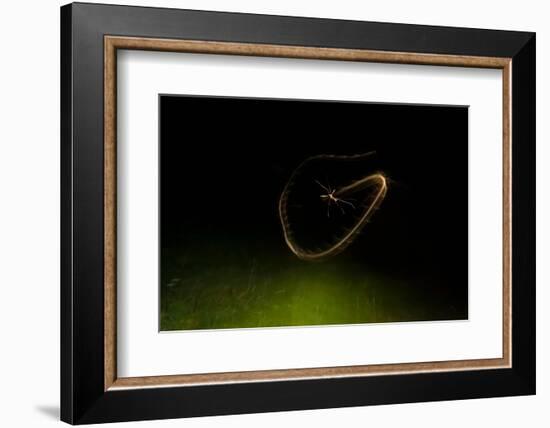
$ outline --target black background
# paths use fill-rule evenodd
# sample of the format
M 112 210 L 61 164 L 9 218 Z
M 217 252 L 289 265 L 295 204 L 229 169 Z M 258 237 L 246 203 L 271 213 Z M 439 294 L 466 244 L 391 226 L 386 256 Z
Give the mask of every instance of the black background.
M 433 287 L 435 292 L 453 292 L 457 304 L 467 304 L 468 187 L 468 108 L 461 106 L 437 106 L 206 97 L 164 96 L 160 98 L 161 178 L 161 247 L 168 248 L 188 245 L 197 240 L 235 240 L 235 246 L 244 245 L 251 251 L 268 249 L 278 256 L 290 254 L 283 239 L 277 208 L 279 195 L 294 169 L 306 158 L 320 154 L 355 154 L 375 150 L 370 172 L 383 171 L 389 180 L 388 195 L 363 232 L 344 253 L 338 255 L 396 275 L 422 277 L 424 285 Z

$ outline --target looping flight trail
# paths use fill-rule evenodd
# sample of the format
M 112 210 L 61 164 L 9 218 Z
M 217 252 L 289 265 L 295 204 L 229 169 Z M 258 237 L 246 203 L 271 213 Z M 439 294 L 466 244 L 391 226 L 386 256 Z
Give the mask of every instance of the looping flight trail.
M 297 241 L 290 222 L 288 205 L 289 197 L 295 179 L 307 164 L 313 161 L 328 160 L 337 160 L 344 161 L 359 160 L 371 156 L 375 152 L 353 155 L 316 155 L 305 160 L 294 170 L 284 188 L 279 199 L 278 211 L 285 241 L 290 250 L 300 259 L 308 261 L 324 260 L 343 251 L 355 240 L 375 211 L 379 208 L 387 193 L 387 179 L 383 173 L 377 173 L 366 175 L 346 185 L 335 188 L 331 188 L 329 184 L 324 185 L 318 179 L 313 180 L 319 185 L 322 192 L 318 195 L 327 205 L 327 216 L 330 217 L 330 208 L 332 204 L 341 211 L 342 215 L 351 210 L 360 210 L 357 219 L 352 225 L 347 227 L 339 237 L 326 248 L 305 248 Z M 362 191 L 366 191 L 367 196 L 362 199 L 360 203 L 352 202 L 351 195 L 356 194 Z

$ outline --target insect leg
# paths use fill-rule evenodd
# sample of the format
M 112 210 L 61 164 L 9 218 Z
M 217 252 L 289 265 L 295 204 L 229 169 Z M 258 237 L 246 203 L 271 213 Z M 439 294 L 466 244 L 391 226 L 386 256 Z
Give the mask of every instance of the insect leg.
M 354 210 L 355 208 L 354 204 L 350 202 L 343 199 L 338 199 L 338 201 L 346 204 L 351 206 Z
M 314 180 L 320 187 L 328 193 L 330 193 L 330 189 L 325 186 L 318 181 L 319 180 Z

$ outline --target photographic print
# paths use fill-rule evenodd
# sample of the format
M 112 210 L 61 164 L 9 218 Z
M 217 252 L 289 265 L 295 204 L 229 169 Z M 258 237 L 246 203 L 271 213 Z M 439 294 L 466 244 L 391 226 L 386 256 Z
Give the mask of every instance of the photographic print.
M 160 331 L 335 325 L 395 322 L 459 320 L 468 319 L 468 107 L 462 106 L 426 105 L 174 95 L 159 95 L 160 121 Z

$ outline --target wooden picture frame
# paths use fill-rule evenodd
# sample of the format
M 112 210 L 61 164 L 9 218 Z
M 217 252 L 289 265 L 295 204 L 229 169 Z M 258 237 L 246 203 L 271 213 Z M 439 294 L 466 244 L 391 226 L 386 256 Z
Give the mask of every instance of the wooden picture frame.
M 535 184 L 535 34 L 529 33 L 360 22 L 86 4 L 75 3 L 61 8 L 62 194 L 62 285 L 61 308 L 62 420 L 73 424 L 240 413 L 528 394 L 535 393 Z M 117 377 L 116 359 L 116 53 L 119 49 L 330 60 L 452 66 L 501 69 L 503 78 L 503 287 L 502 358 L 392 364 L 140 377 Z

